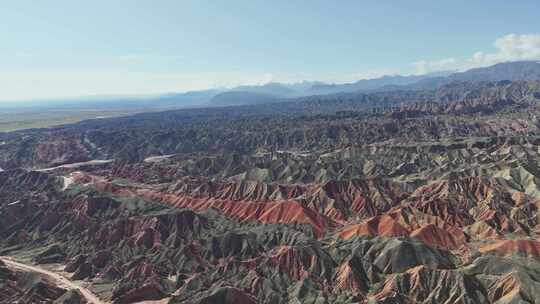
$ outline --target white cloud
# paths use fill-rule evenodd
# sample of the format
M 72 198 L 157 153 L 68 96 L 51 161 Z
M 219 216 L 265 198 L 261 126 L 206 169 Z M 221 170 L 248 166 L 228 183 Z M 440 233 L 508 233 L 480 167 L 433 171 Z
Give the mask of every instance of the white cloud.
M 489 66 L 498 63 L 508 61 L 533 60 L 540 60 L 540 34 L 510 34 L 494 40 L 495 52 L 485 52 L 479 51 L 475 53 L 469 58 L 462 60 L 458 60 L 454 58 L 449 58 L 440 60 L 428 61 L 424 60 L 413 63 L 414 74 L 423 74 L 436 71 L 447 70 L 459 70 L 461 71 L 472 68 Z
M 432 61 L 427 61 L 423 60 L 412 63 L 415 71 L 415 74 L 425 74 L 430 72 L 444 70 L 456 64 L 456 62 L 457 62 L 455 58 L 447 58 L 445 59 L 438 60 Z
M 293 80 L 288 79 L 288 82 L 314 81 L 320 81 L 328 83 L 335 83 L 339 84 L 355 82 L 359 80 L 362 80 L 378 78 L 389 75 L 396 75 L 400 73 L 395 70 L 384 68 L 380 69 L 370 69 L 360 72 L 348 73 L 344 73 L 334 72 L 323 75 L 312 76 L 305 74 Z
M 389 69 L 384 68 L 380 69 L 373 69 L 362 72 L 355 73 L 351 75 L 350 75 L 349 79 L 345 80 L 348 82 L 356 81 L 362 79 L 371 79 L 378 78 L 383 76 L 395 74 L 395 73 L 396 72 Z
M 265 74 L 255 75 L 248 78 L 250 79 L 241 82 L 240 84 L 243 85 L 263 85 L 269 83 L 273 81 L 275 77 L 272 73 L 263 73 Z M 228 85 L 230 86 L 234 86 L 238 85 L 238 83 L 233 82 Z

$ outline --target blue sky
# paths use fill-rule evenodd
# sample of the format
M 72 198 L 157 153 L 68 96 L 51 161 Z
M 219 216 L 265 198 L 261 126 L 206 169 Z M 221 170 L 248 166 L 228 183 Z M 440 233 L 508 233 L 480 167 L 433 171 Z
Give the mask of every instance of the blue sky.
M 54 0 L 48 1 L 0 0 L 0 85 L 0 100 L 17 100 L 91 95 L 132 94 L 149 94 L 245 84 L 256 84 L 271 81 L 294 82 L 304 80 L 319 80 L 331 82 L 346 82 L 388 74 L 402 74 L 421 73 L 445 69 L 464 69 L 507 60 L 540 59 L 540 5 L 537 0 L 512 2 L 499 0 L 471 1 L 348 1 L 288 0 L 202 1 L 158 0 L 150 1 Z

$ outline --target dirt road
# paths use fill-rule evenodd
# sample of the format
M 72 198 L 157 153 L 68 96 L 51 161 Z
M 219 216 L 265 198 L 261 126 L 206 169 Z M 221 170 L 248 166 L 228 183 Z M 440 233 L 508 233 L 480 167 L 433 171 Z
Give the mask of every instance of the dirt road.
M 8 267 L 25 271 L 30 272 L 35 272 L 44 275 L 48 277 L 58 284 L 58 286 L 67 289 L 74 289 L 78 290 L 87 301 L 92 304 L 104 304 L 108 303 L 101 300 L 89 290 L 75 282 L 71 281 L 68 279 L 58 274 L 39 267 L 25 264 L 17 262 L 7 257 L 0 257 L 0 258 Z

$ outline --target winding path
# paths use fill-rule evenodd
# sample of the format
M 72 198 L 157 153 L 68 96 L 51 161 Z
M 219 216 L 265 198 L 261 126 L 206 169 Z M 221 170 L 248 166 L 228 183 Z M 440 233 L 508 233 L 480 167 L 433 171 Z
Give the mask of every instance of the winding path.
M 25 264 L 14 261 L 7 257 L 0 257 L 0 260 L 4 262 L 8 267 L 21 270 L 31 272 L 35 272 L 44 275 L 48 277 L 58 284 L 58 286 L 69 289 L 73 289 L 78 290 L 87 301 L 92 304 L 106 304 L 108 303 L 101 300 L 94 294 L 89 290 L 75 282 L 71 281 L 68 279 L 58 274 L 44 269 L 39 267 Z

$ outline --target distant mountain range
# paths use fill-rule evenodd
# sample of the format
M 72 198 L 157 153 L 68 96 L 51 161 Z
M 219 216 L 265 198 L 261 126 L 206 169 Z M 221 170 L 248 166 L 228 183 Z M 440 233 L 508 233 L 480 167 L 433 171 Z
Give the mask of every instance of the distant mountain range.
M 390 91 L 399 90 L 421 90 L 432 89 L 457 82 L 473 82 L 510 80 L 511 81 L 540 80 L 540 65 L 537 61 L 502 62 L 489 67 L 477 68 L 462 72 L 440 72 L 423 75 L 412 75 L 406 76 L 398 75 L 360 80 L 352 83 L 340 84 L 331 84 L 314 81 L 307 81 L 291 84 L 273 82 L 262 85 L 239 86 L 231 89 L 213 89 L 187 92 L 183 93 L 172 93 L 156 96 L 135 96 L 105 97 L 79 98 L 54 101 L 43 101 L 27 103 L 26 106 L 86 108 L 91 107 L 99 108 L 103 107 L 110 108 L 136 107 L 143 109 L 148 109 L 198 107 L 244 105 L 268 103 L 280 101 L 294 101 L 300 97 L 344 93 Z M 4 103 L 1 107 L 9 107 L 10 103 Z
M 431 77 L 423 79 L 415 83 L 399 87 L 402 89 L 431 89 L 456 82 L 480 82 L 487 81 L 491 82 L 507 80 L 512 81 L 540 80 L 540 63 L 536 61 L 520 61 L 518 62 L 508 62 L 496 64 L 492 66 L 472 69 L 462 72 L 453 73 L 444 77 Z M 385 87 L 384 89 L 396 89 L 396 86 Z
M 238 87 L 218 94 L 209 100 L 208 105 L 212 106 L 256 104 L 288 100 L 295 100 L 294 97 L 302 97 L 316 95 L 324 95 L 342 93 L 367 92 L 402 90 L 418 90 L 433 89 L 453 83 L 462 82 L 488 82 L 508 80 L 513 81 L 540 80 L 540 64 L 535 61 L 522 61 L 518 62 L 509 62 L 501 63 L 488 67 L 472 69 L 464 72 L 439 72 L 431 74 L 403 76 L 399 75 L 393 76 L 385 76 L 378 78 L 362 80 L 352 83 L 345 84 L 305 83 L 302 87 L 277 83 L 271 83 L 260 86 L 248 86 Z
M 309 92 L 315 95 L 348 92 L 376 90 L 388 86 L 395 86 L 408 85 L 427 79 L 438 77 L 444 77 L 450 75 L 452 72 L 439 72 L 423 75 L 416 75 L 404 76 L 400 75 L 388 76 L 384 76 L 379 78 L 360 80 L 353 83 L 343 84 L 324 84 L 313 86 Z
M 226 92 L 223 92 L 215 96 L 210 100 L 210 104 L 214 106 L 222 106 L 245 105 L 252 105 L 273 102 L 279 100 L 281 96 L 276 95 L 267 93 L 263 93 L 254 91 L 230 91 Z

